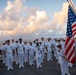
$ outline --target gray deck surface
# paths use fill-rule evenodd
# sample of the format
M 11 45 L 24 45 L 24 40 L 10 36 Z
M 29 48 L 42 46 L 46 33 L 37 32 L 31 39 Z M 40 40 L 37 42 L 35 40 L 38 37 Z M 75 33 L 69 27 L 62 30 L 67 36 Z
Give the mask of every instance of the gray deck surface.
M 30 66 L 29 63 L 25 63 L 24 65 L 26 66 L 23 68 L 19 68 L 18 65 L 17 66 L 14 62 L 13 64 L 13 68 L 15 69 L 7 71 L 7 67 L 6 69 L 5 65 L 2 64 L 2 61 L 0 61 L 0 75 L 61 75 L 60 65 L 56 63 L 58 62 L 57 61 L 53 56 L 53 60 L 48 62 L 48 60 L 47 62 L 45 58 L 43 65 L 42 63 L 42 66 L 44 67 L 37 69 L 36 65 Z M 70 72 L 71 75 L 76 75 L 76 66 L 75 65 L 71 68 L 69 68 Z

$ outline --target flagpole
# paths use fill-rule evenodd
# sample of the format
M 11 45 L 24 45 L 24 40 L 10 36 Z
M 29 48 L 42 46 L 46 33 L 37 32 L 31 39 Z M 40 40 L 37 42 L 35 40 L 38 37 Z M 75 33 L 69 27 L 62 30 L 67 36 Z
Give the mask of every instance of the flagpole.
M 76 10 L 74 5 L 72 1 L 70 0 L 70 2 L 76 14 Z
M 74 6 L 74 5 L 71 0 L 67 0 L 68 4 L 71 5 L 71 6 L 74 11 L 74 12 L 76 16 L 76 10 Z

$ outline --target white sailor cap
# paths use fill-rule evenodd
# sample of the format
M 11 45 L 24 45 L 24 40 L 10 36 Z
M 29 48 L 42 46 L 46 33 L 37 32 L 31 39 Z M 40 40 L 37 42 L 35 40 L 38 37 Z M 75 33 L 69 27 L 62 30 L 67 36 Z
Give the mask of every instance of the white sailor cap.
M 60 40 L 60 38 L 57 38 L 57 40 Z

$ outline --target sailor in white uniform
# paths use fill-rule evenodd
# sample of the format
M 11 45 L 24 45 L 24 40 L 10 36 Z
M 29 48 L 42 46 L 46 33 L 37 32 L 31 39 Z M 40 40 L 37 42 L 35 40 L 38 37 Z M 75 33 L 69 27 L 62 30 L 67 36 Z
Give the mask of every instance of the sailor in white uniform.
M 43 51 L 42 42 L 40 42 L 40 47 L 41 57 L 41 61 L 43 64 Z
M 6 50 L 7 45 L 7 41 L 6 39 L 4 48 L 5 50 L 5 56 L 6 56 Z M 5 63 L 6 61 L 5 66 L 7 66 L 7 57 L 6 57 L 5 58 Z M 12 61 L 13 61 L 13 60 L 12 59 Z
M 28 62 L 28 56 L 29 58 L 28 52 L 29 48 L 26 41 L 25 43 L 24 41 L 25 46 L 24 44 L 24 61 L 27 62 Z
M 39 43 L 36 43 L 36 49 L 35 47 L 36 56 L 36 60 L 37 68 L 42 67 L 41 64 L 41 55 Z
M 16 58 L 15 59 L 17 65 L 18 63 L 18 51 L 17 47 L 18 41 L 15 41 L 15 45 L 16 53 L 15 54 Z
M 22 41 L 22 38 L 20 38 L 19 41 L 18 45 L 17 43 L 18 56 L 19 68 L 24 67 L 23 63 L 24 61 L 24 49 L 23 51 L 24 45 Z
M 48 41 L 46 47 L 47 45 L 47 61 L 52 60 L 52 51 L 51 46 L 52 48 L 52 41 L 51 43 L 50 38 L 48 38 Z
M 10 44 L 12 47 L 14 52 L 13 57 L 13 61 L 17 62 L 16 61 L 16 48 L 15 43 L 13 38 L 12 41 Z
M 65 44 L 65 40 L 63 39 L 61 39 L 61 42 L 60 42 L 62 46 L 62 51 L 64 48 Z M 73 64 L 68 62 L 68 66 L 72 67 Z
M 12 64 L 13 58 L 12 54 L 13 56 L 13 50 L 10 44 L 10 40 L 7 40 L 7 44 L 5 48 L 6 52 L 7 64 L 7 70 L 13 69 Z
M 42 49 L 43 52 L 42 56 L 44 60 L 45 58 L 45 42 L 43 36 L 41 39 L 42 45 L 41 43 L 43 50 Z
M 59 61 L 61 68 L 61 75 L 66 75 L 64 74 L 70 75 L 69 72 L 68 66 L 68 62 L 64 57 L 63 53 L 62 46 L 63 45 L 59 44 L 57 46 L 59 53 Z
M 56 39 L 53 40 L 53 45 L 52 46 L 55 58 L 56 58 L 57 54 L 56 47 Z
M 59 65 L 59 53 L 60 53 L 58 48 L 57 45 L 60 44 L 60 39 L 57 39 L 56 48 L 57 54 L 57 58 L 58 62 L 57 62 Z
M 34 62 L 35 60 L 35 53 L 36 43 L 34 39 L 32 46 L 34 47 Z
M 7 63 L 6 62 L 5 51 L 5 43 L 2 43 L 4 44 L 0 47 L 1 53 L 2 51 L 2 56 L 3 64 Z
M 30 65 L 33 65 L 34 63 L 34 47 L 32 46 L 32 42 L 30 43 L 29 52 L 29 61 Z

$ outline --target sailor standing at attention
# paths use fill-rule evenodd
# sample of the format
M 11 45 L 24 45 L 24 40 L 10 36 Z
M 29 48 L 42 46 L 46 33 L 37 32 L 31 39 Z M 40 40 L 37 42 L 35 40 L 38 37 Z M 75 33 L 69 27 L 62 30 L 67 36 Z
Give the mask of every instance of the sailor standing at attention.
M 15 46 L 16 52 L 15 56 L 16 54 L 16 59 L 15 57 L 16 61 L 16 64 L 18 64 L 18 51 L 17 47 L 18 41 L 15 41 Z
M 27 42 L 24 42 L 24 61 L 27 62 L 28 62 L 28 56 L 29 58 L 28 54 L 29 46 L 28 48 Z
M 5 66 L 7 66 L 7 62 L 6 53 L 7 41 L 6 39 L 4 48 L 5 50 Z
M 11 40 L 13 41 L 9 44 L 12 46 L 14 52 L 13 57 L 13 61 L 17 62 L 16 61 L 16 51 L 14 39 Z
M 37 68 L 42 67 L 41 64 L 41 55 L 39 43 L 36 43 L 36 49 L 35 47 L 36 56 L 36 60 Z
M 48 41 L 46 47 L 47 45 L 47 61 L 52 60 L 52 48 L 51 50 L 52 43 L 50 42 L 50 38 L 48 38 Z
M 13 58 L 12 54 L 13 56 L 13 50 L 11 45 L 10 44 L 10 40 L 7 40 L 7 44 L 5 48 L 6 55 L 7 65 L 7 70 L 13 69 L 12 64 Z
M 42 56 L 43 58 L 44 59 L 45 59 L 44 55 L 45 57 L 45 42 L 43 37 L 42 36 L 41 41 L 42 45 L 41 43 L 43 50 L 42 49 L 43 53 Z
M 34 46 L 33 48 L 32 43 L 31 41 L 29 48 L 29 61 L 30 65 L 33 65 L 34 63 Z
M 24 50 L 23 52 L 24 45 L 22 41 L 22 38 L 20 38 L 19 41 L 18 45 L 17 43 L 18 56 L 19 68 L 21 68 L 21 66 L 24 67 L 23 63 L 24 59 Z
M 41 57 L 41 61 L 43 64 L 43 51 L 42 42 L 38 43 L 40 44 L 40 49 Z

